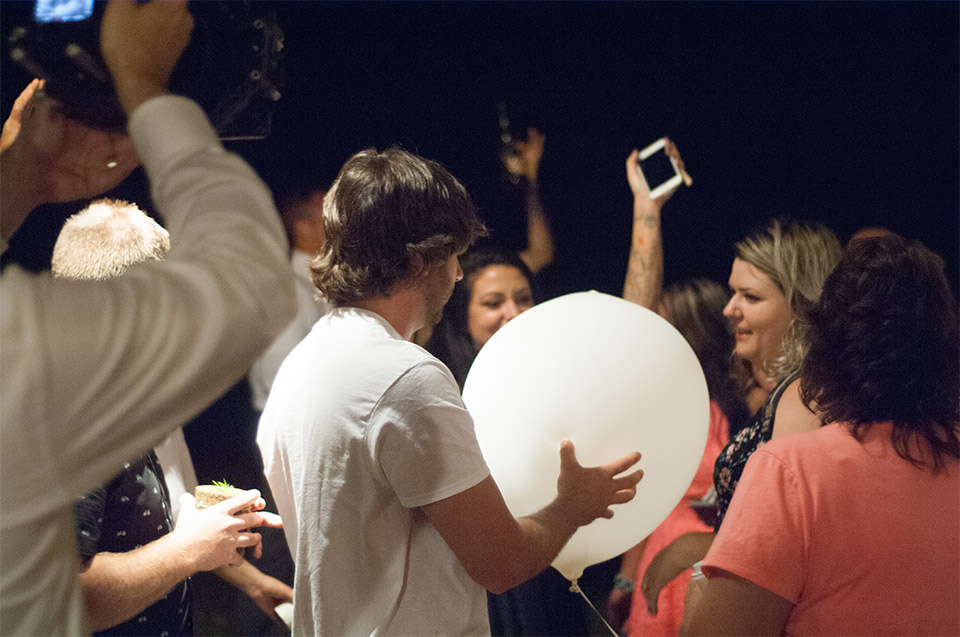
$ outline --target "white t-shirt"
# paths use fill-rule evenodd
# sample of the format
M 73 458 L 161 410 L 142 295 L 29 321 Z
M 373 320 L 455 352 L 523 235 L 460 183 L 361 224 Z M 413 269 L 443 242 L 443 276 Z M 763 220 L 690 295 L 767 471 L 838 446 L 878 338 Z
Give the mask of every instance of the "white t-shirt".
M 195 471 L 182 428 L 177 428 L 162 441 L 153 448 L 161 467 L 170 502 L 170 511 L 173 519 L 177 520 L 180 510 L 180 496 L 186 493 L 193 494 L 198 484 Z
M 296 564 L 294 634 L 352 635 L 385 634 L 405 635 L 489 633 L 485 590 L 470 578 L 446 543 L 418 508 L 467 490 L 490 475 L 476 440 L 472 419 L 464 406 L 457 386 L 448 369 L 423 349 L 403 339 L 380 315 L 356 308 L 336 308 L 328 312 L 286 359 L 277 376 L 257 434 L 269 483 L 285 525 L 285 534 Z
M 12 265 L 0 277 L 0 588 L 0 635 L 77 635 L 87 630 L 78 584 L 74 500 L 116 474 L 127 460 L 137 457 L 188 420 L 244 375 L 252 361 L 293 317 L 294 301 L 285 238 L 269 191 L 242 158 L 224 151 L 201 108 L 188 99 L 170 95 L 147 100 L 130 117 L 129 129 L 151 181 L 152 196 L 170 231 L 172 248 L 165 261 L 138 263 L 121 276 L 107 281 L 81 281 L 30 274 Z

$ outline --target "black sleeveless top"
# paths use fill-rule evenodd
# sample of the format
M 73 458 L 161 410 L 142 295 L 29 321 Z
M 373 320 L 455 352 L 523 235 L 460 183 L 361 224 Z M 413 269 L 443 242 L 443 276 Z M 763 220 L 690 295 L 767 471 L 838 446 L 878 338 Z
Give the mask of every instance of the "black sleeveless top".
M 775 413 L 780 399 L 787 386 L 799 377 L 799 370 L 789 375 L 778 383 L 770 393 L 764 403 L 751 417 L 747 423 L 719 454 L 714 466 L 714 484 L 717 495 L 717 517 L 714 530 L 719 530 L 747 461 L 754 451 L 771 439 L 773 430 Z

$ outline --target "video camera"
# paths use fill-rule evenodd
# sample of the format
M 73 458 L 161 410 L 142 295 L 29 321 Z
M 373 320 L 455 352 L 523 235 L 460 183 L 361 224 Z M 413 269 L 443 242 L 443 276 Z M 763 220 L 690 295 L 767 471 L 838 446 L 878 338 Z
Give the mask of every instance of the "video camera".
M 203 107 L 221 139 L 261 139 L 269 136 L 274 107 L 281 96 L 283 36 L 274 12 L 245 1 L 195 1 L 189 3 L 194 25 L 191 40 L 176 66 L 170 81 L 171 92 L 190 97 Z M 92 127 L 109 130 L 122 130 L 126 124 L 126 117 L 115 94 L 112 79 L 99 51 L 100 27 L 105 2 L 90 0 L 36 0 L 33 23 L 14 28 L 9 37 L 10 57 L 34 77 L 45 79 L 45 93 L 63 103 L 70 117 Z

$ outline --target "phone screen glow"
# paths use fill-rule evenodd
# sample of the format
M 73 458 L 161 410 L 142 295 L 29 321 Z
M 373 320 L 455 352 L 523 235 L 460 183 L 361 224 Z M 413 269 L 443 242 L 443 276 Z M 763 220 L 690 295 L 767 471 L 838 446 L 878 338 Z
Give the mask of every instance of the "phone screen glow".
M 84 20 L 92 14 L 93 6 L 93 0 L 36 0 L 35 9 L 35 19 L 39 22 L 64 22 Z

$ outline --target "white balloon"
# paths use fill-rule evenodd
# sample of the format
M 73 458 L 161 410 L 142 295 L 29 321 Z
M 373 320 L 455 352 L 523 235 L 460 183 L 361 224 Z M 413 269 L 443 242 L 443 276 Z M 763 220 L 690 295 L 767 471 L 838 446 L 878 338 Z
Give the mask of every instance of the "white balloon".
M 585 466 L 602 465 L 636 450 L 644 455 L 638 466 L 646 471 L 633 501 L 615 506 L 613 519 L 599 519 L 579 529 L 552 563 L 555 568 L 574 583 L 586 567 L 619 555 L 643 539 L 666 518 L 683 496 L 695 474 L 706 444 L 709 418 L 709 399 L 705 379 L 695 354 L 679 332 L 655 313 L 619 298 L 593 291 L 562 296 L 531 308 L 502 327 L 480 351 L 466 379 L 463 397 L 474 419 L 481 449 L 512 513 L 518 517 L 536 512 L 556 498 L 560 441 L 565 438 L 573 440 L 578 461 Z

